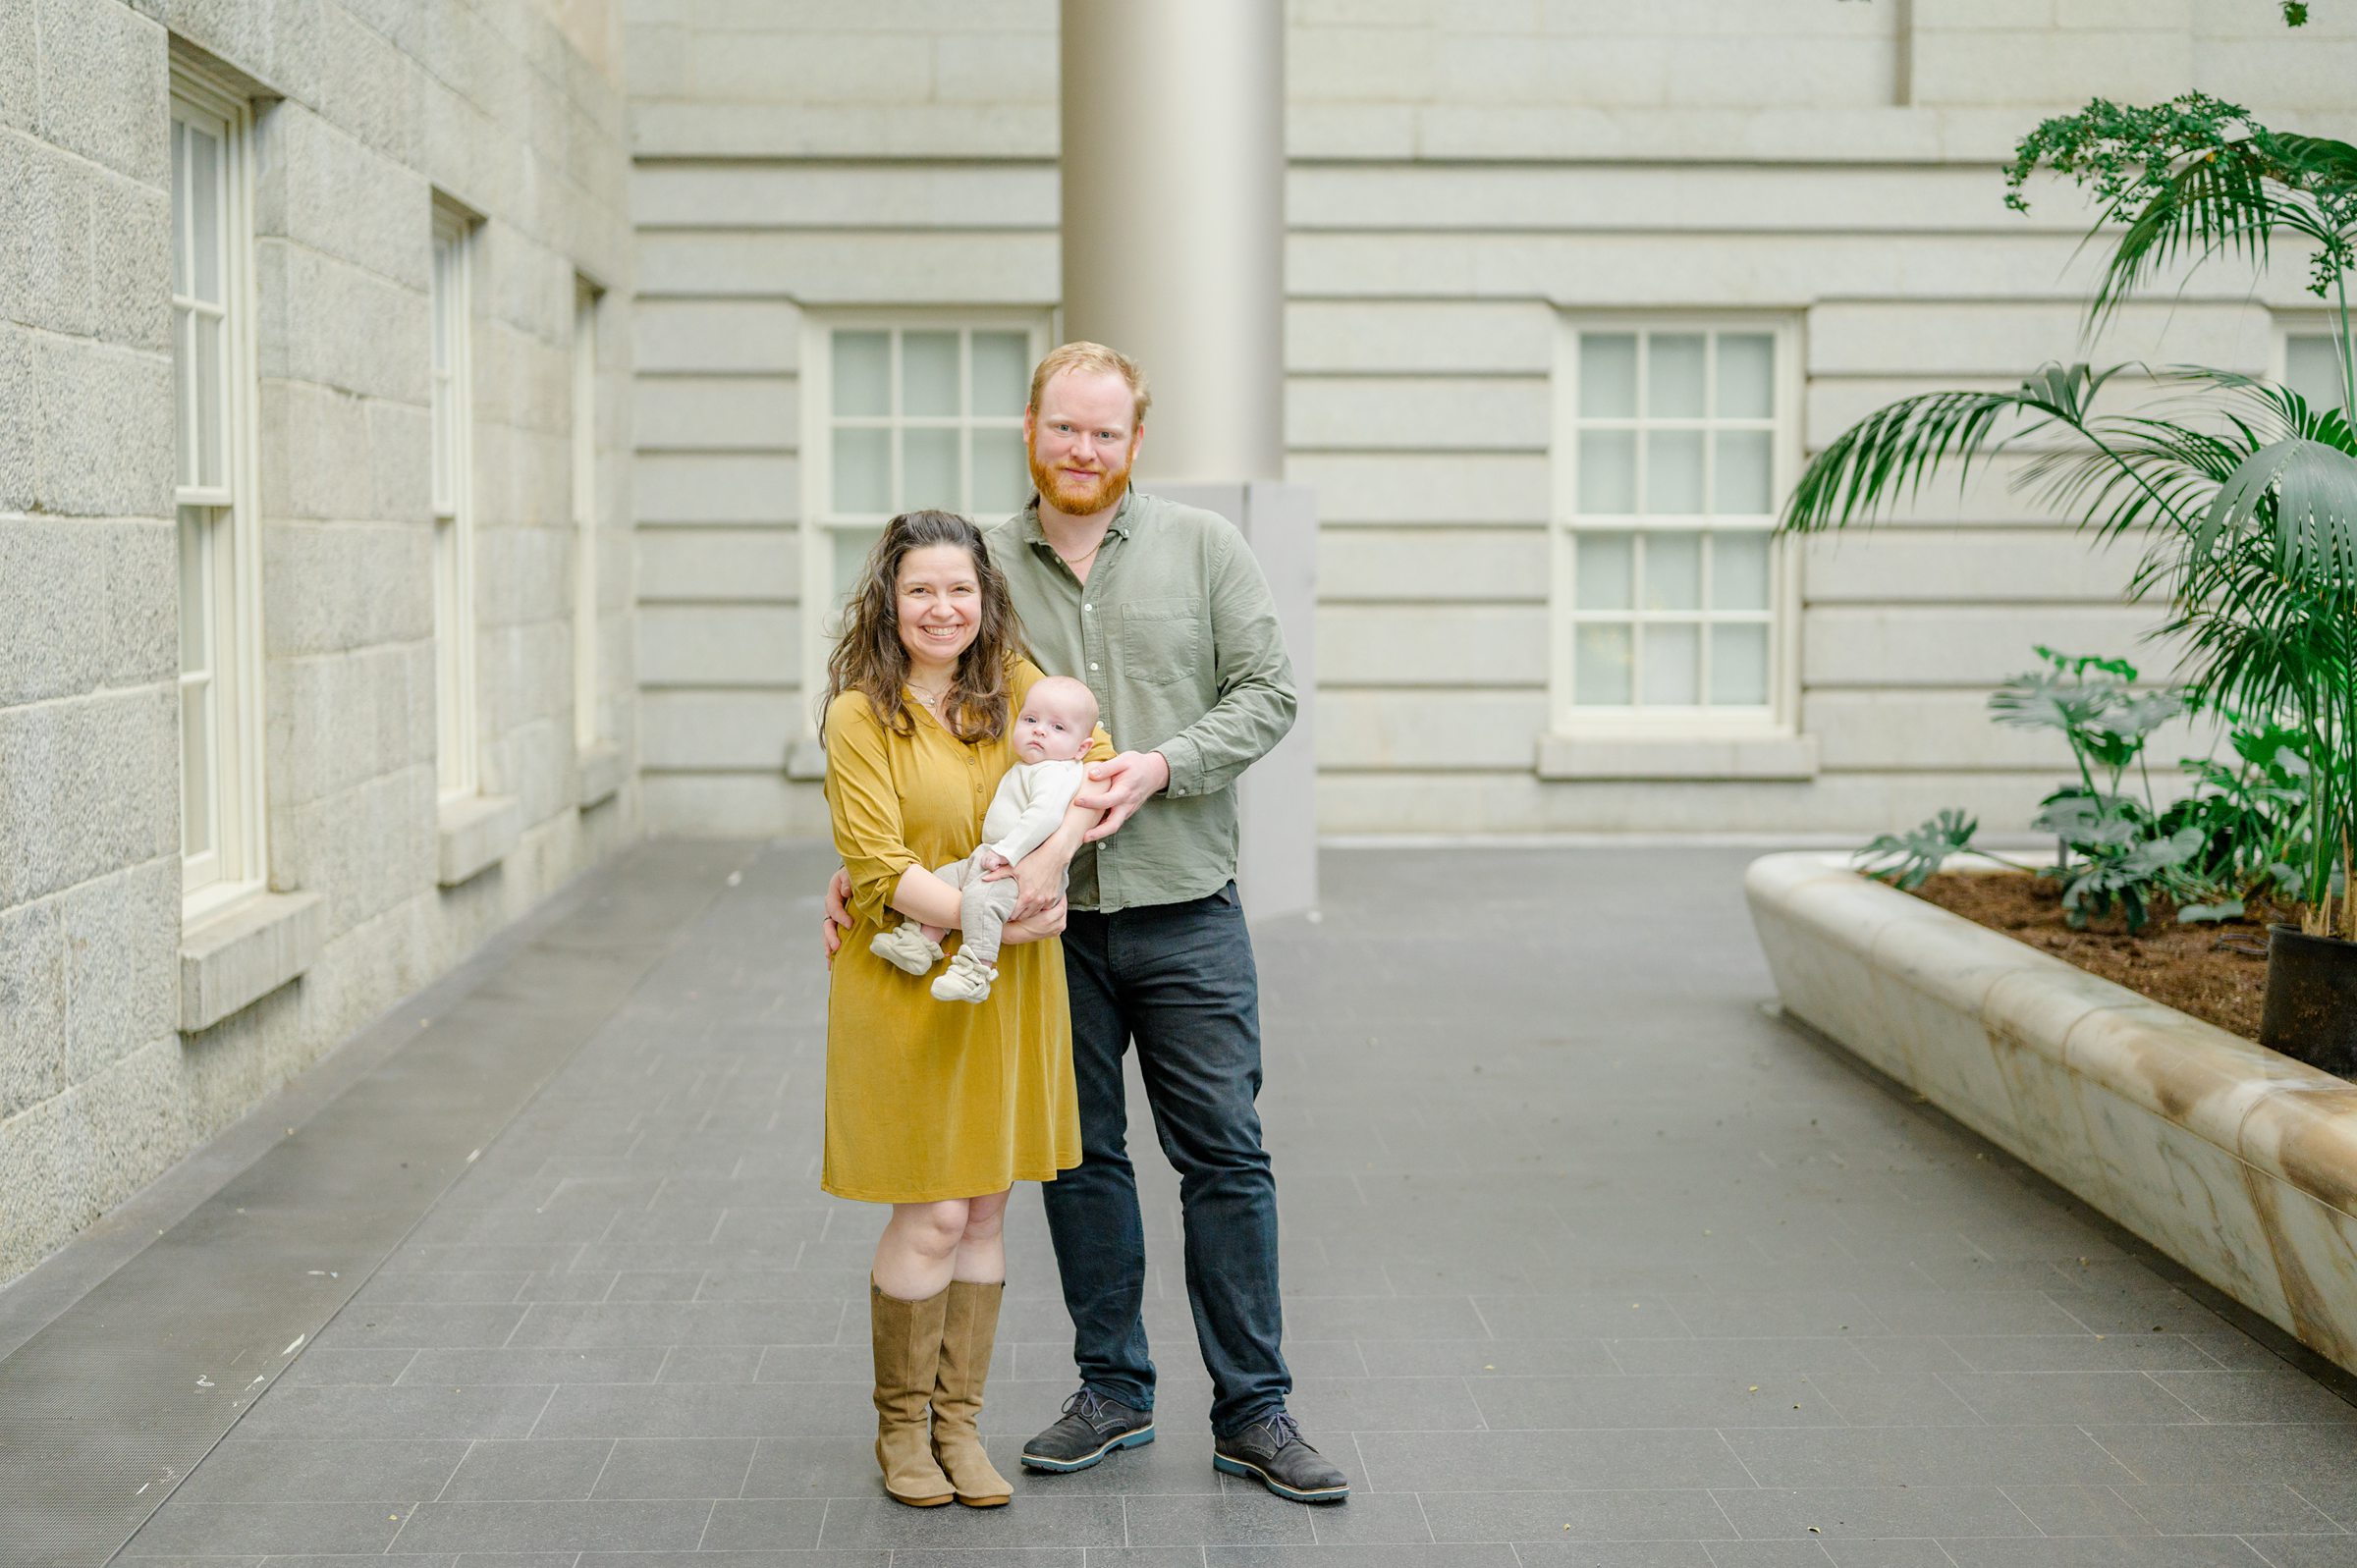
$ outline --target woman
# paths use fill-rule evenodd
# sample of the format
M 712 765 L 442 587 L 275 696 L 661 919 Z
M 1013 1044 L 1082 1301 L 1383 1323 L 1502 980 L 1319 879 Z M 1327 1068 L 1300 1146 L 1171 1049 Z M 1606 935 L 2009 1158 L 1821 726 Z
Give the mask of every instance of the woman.
M 875 1255 L 870 1294 L 879 1459 L 889 1495 L 912 1506 L 1000 1506 L 1012 1492 L 984 1452 L 976 1425 L 1005 1283 L 1002 1215 L 1014 1180 L 1050 1180 L 1081 1159 L 1061 946 L 1062 913 L 1006 925 L 997 983 L 980 1005 L 936 1001 L 925 985 L 868 950 L 889 910 L 933 927 L 958 927 L 960 894 L 926 868 L 961 860 L 981 841 L 983 813 L 1014 759 L 1011 718 L 1041 673 L 1024 654 L 1016 615 L 977 528 L 960 516 L 927 510 L 895 517 L 870 555 L 831 658 L 823 727 L 832 829 L 850 883 L 854 924 L 833 965 L 829 1009 L 823 1189 L 840 1197 L 894 1206 Z M 1113 755 L 1100 730 L 1090 759 Z

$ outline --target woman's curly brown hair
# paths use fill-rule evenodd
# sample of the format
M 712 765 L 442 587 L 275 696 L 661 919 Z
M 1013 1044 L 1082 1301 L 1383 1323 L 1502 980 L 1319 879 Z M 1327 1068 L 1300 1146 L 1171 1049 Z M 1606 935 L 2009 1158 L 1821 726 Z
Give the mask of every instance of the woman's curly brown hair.
M 974 564 L 982 601 L 976 635 L 961 656 L 939 712 L 944 727 L 962 741 L 995 740 L 1005 733 L 1010 721 L 1012 666 L 1029 655 L 1004 574 L 990 560 L 984 537 L 970 520 L 951 513 L 926 509 L 894 516 L 871 551 L 842 614 L 841 627 L 828 661 L 828 683 L 817 716 L 823 732 L 827 707 L 845 691 L 861 692 L 886 730 L 904 736 L 913 732 L 914 721 L 904 697 L 910 660 L 899 632 L 897 609 L 898 574 L 904 558 L 912 551 L 941 545 L 964 550 Z

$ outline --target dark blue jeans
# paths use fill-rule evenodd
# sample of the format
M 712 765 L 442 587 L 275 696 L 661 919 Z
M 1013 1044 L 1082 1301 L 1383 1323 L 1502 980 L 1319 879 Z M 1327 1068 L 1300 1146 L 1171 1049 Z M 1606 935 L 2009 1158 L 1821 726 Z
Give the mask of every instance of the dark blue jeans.
M 1214 1384 L 1213 1428 L 1222 1437 L 1282 1407 L 1292 1384 L 1281 1352 L 1277 1196 L 1254 1101 L 1262 1080 L 1256 970 L 1233 884 L 1202 899 L 1104 913 L 1073 911 L 1064 935 L 1084 1162 L 1042 1188 L 1066 1301 L 1075 1326 L 1075 1360 L 1084 1384 L 1131 1408 L 1152 1409 L 1155 1374 L 1141 1318 L 1146 1259 L 1133 1167 L 1127 1152 L 1123 1055 L 1134 1040 L 1159 1142 L 1181 1180 L 1186 1282 L 1198 1342 Z

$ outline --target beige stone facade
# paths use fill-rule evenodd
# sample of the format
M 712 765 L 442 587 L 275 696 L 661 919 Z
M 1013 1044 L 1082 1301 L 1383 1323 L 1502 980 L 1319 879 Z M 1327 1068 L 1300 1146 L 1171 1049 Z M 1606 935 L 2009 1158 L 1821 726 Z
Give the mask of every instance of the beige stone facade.
M 628 395 L 631 277 L 619 13 L 595 0 L 472 6 L 460 0 L 17 0 L 0 8 L 0 1280 L 19 1272 L 584 867 L 640 834 L 636 784 L 623 765 L 635 744 Z M 472 378 L 447 394 L 472 460 L 457 483 L 471 538 L 469 790 L 441 797 L 436 651 L 462 639 L 436 599 L 433 315 L 436 202 L 465 215 L 466 308 L 455 324 Z M 576 322 L 576 278 L 604 292 Z M 595 716 L 576 724 L 576 680 Z M 192 751 L 190 724 L 219 746 Z

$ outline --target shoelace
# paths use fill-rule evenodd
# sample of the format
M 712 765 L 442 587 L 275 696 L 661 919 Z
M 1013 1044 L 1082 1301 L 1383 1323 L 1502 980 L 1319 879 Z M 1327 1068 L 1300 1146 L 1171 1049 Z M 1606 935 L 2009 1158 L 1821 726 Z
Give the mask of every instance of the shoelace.
M 1263 1424 L 1274 1437 L 1273 1451 L 1281 1451 L 1291 1444 L 1298 1443 L 1308 1446 L 1297 1423 L 1288 1413 L 1279 1412 Z
M 1101 1429 L 1105 1424 L 1103 1418 L 1106 1402 L 1085 1385 L 1064 1403 L 1062 1413 L 1067 1416 L 1077 1416 L 1093 1429 Z

